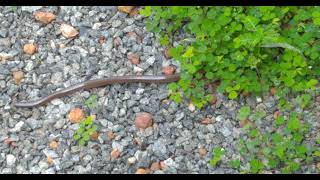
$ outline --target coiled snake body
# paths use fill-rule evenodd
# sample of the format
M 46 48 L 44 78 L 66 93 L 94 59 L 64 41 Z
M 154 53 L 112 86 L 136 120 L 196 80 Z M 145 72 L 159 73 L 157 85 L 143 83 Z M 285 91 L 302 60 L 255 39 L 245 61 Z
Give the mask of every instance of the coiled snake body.
M 112 84 L 134 83 L 157 83 L 155 84 L 164 83 L 168 83 L 178 81 L 180 78 L 180 74 L 175 74 L 174 75 L 170 75 L 148 76 L 116 76 L 107 78 L 91 80 L 85 81 L 74 85 L 62 90 L 53 93 L 49 95 L 32 102 L 19 102 L 12 104 L 16 107 L 23 108 L 30 108 L 45 104 L 53 99 L 62 97 L 73 93 L 77 91 L 84 90 L 88 90 L 88 89 L 101 87 Z

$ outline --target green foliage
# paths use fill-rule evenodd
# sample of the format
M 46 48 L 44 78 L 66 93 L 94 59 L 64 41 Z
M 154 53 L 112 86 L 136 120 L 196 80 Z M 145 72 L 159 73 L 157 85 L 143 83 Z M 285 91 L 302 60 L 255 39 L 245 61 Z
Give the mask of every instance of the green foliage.
M 253 117 L 249 118 L 255 121 L 261 120 L 262 119 L 266 116 L 266 112 L 262 111 L 257 111 L 251 116 Z
M 181 80 L 173 85 L 169 86 L 172 99 L 180 103 L 182 97 L 190 98 L 199 109 L 210 101 L 211 96 L 206 96 L 211 93 L 206 86 L 217 80 L 222 81 L 217 90 L 226 94 L 231 99 L 235 99 L 242 93 L 260 94 L 269 90 L 272 85 L 278 89 L 277 96 L 286 97 L 290 92 L 299 93 L 310 89 L 314 90 L 317 83 L 316 76 L 320 74 L 320 43 L 319 39 L 320 13 L 320 7 L 300 6 L 302 7 L 264 6 L 233 7 L 183 6 L 177 7 L 155 6 L 151 7 L 147 6 L 140 13 L 148 18 L 147 23 L 147 29 L 154 32 L 158 35 L 161 44 L 172 47 L 170 51 L 174 59 L 180 62 L 182 70 Z M 173 47 L 173 42 L 179 33 L 184 33 L 187 39 L 180 40 L 178 44 Z M 287 108 L 286 104 L 281 104 L 281 108 Z
M 85 102 L 85 104 L 88 108 L 93 109 L 95 109 L 97 106 L 97 95 L 91 95 Z
M 161 45 L 170 47 L 170 55 L 181 64 L 181 78 L 178 82 L 168 84 L 170 98 L 177 102 L 181 102 L 183 97 L 190 99 L 199 109 L 211 101 L 212 91 L 209 87 L 219 81 L 218 91 L 227 95 L 229 99 L 236 99 L 243 93 L 256 95 L 268 92 L 271 87 L 275 87 L 277 91 L 275 95 L 278 100 L 278 107 L 280 111 L 290 110 L 293 106 L 286 98 L 290 95 L 299 95 L 296 99 L 296 103 L 303 109 L 308 107 L 312 98 L 310 94 L 315 91 L 320 73 L 320 12 L 320 7 L 316 6 L 285 7 L 263 6 L 230 7 L 192 6 L 169 7 L 163 6 L 146 6 L 140 13 L 148 18 L 146 26 L 148 30 L 154 32 L 158 37 Z M 282 173 L 288 173 L 299 172 L 303 164 L 307 164 L 320 157 L 319 147 L 313 147 L 305 142 L 305 136 L 308 131 L 308 125 L 300 120 L 300 115 L 294 112 L 287 117 L 283 116 L 277 117 L 271 127 L 261 130 L 249 125 L 244 128 L 247 133 L 247 140 L 240 139 L 240 154 L 248 162 L 242 162 L 243 158 L 229 162 L 230 166 L 235 169 L 250 167 L 250 169 L 241 169 L 240 173 L 259 173 L 265 170 L 272 171 L 280 169 Z M 249 106 L 242 106 L 237 117 L 241 121 L 248 119 L 256 122 L 265 118 L 266 112 L 253 111 L 252 115 Z M 224 152 L 222 148 L 217 147 L 213 151 L 213 156 L 209 163 L 214 167 L 220 162 Z M 248 163 L 241 167 L 241 163 Z
M 299 96 L 296 98 L 296 101 L 301 108 L 303 109 L 309 105 L 312 98 L 313 97 L 309 94 L 303 94 Z
M 234 169 L 239 169 L 241 164 L 241 163 L 240 159 L 234 159 L 236 160 L 231 160 L 230 162 L 230 166 Z
M 93 116 L 88 116 L 87 118 L 81 121 L 79 127 L 73 136 L 73 140 L 77 141 L 79 145 L 83 146 L 90 140 L 90 136 L 97 130 L 97 126 L 95 124 L 94 126 L 93 120 L 94 120 Z
M 210 161 L 210 165 L 212 166 L 216 166 L 221 160 L 225 152 L 225 150 L 224 149 L 220 147 L 217 147 L 213 149 L 212 158 Z
M 314 161 L 320 151 L 319 152 L 319 147 L 312 147 L 311 144 L 307 144 L 304 140 L 309 127 L 306 123 L 302 123 L 299 119 L 297 113 L 292 112 L 288 118 L 281 116 L 277 117 L 273 125 L 274 131 L 268 132 L 259 131 L 258 129 L 254 128 L 249 129 L 248 136 L 250 139 L 246 141 L 242 140 L 240 142 L 240 154 L 244 157 L 248 158 L 250 167 L 249 172 L 254 173 L 260 173 L 264 170 L 272 171 L 277 170 L 281 170 L 281 173 L 296 173 L 300 171 L 302 164 L 307 164 Z
M 18 7 L 16 6 L 11 6 L 10 9 L 11 7 L 11 11 L 13 11 L 15 13 L 16 12 Z
M 242 121 L 247 119 L 249 117 L 250 113 L 250 107 L 248 106 L 244 106 L 240 108 L 238 116 L 238 119 Z

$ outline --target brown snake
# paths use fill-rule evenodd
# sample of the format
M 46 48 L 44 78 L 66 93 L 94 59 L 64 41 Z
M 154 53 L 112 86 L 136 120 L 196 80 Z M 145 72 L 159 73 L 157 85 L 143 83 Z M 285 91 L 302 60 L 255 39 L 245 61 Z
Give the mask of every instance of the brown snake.
M 16 107 L 25 108 L 30 108 L 45 104 L 53 99 L 62 97 L 81 90 L 88 90 L 88 89 L 101 87 L 112 84 L 134 83 L 168 83 L 178 81 L 180 78 L 180 74 L 176 74 L 172 75 L 168 75 L 150 76 L 116 76 L 107 78 L 91 80 L 85 81 L 71 86 L 62 90 L 53 93 L 47 96 L 41 98 L 35 101 L 29 102 L 19 102 L 12 104 Z

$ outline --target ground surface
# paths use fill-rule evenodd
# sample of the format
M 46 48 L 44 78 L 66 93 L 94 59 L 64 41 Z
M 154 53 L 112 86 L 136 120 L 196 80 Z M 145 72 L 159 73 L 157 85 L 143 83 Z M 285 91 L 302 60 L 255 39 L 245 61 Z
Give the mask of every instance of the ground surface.
M 193 110 L 187 103 L 177 104 L 169 100 L 166 85 L 127 84 L 123 85 L 115 85 L 83 92 L 78 92 L 70 96 L 55 100 L 41 107 L 29 109 L 17 109 L 11 106 L 11 102 L 36 99 L 57 90 L 82 81 L 88 78 L 94 79 L 116 75 L 131 75 L 139 73 L 151 75 L 161 74 L 161 68 L 174 63 L 171 59 L 166 59 L 163 53 L 164 49 L 157 43 L 154 35 L 146 31 L 143 18 L 138 15 L 130 17 L 126 14 L 118 12 L 116 7 L 43 7 L 39 10 L 52 12 L 57 15 L 56 20 L 48 25 L 44 25 L 36 21 L 32 13 L 40 8 L 34 7 L 23 8 L 19 7 L 15 11 L 10 7 L 0 7 L 0 53 L 7 53 L 14 56 L 13 60 L 1 62 L 0 67 L 0 173 L 135 173 L 138 168 L 149 169 L 154 162 L 164 162 L 165 167 L 150 173 L 239 173 L 228 166 L 228 160 L 240 157 L 237 148 L 237 141 L 241 135 L 239 124 L 236 118 L 239 109 L 246 101 L 253 108 L 258 108 L 268 114 L 264 122 L 258 125 L 264 129 L 272 119 L 272 113 L 276 108 L 276 101 L 271 95 L 261 99 L 253 97 L 230 102 L 224 95 L 218 95 L 218 100 L 215 105 L 206 107 L 201 110 Z M 88 146 L 80 147 L 73 142 L 72 135 L 79 125 L 68 122 L 67 113 L 74 107 L 85 108 L 83 101 L 92 94 L 98 94 L 98 108 L 94 111 L 87 109 L 87 114 L 96 114 L 99 135 L 98 140 L 89 142 Z M 137 130 L 134 124 L 135 115 L 139 112 L 150 112 L 154 118 L 154 125 L 143 131 Z M 211 158 L 211 152 L 214 147 L 222 147 L 227 151 L 222 160 L 222 164 L 217 167 L 211 167 L 208 162 Z M 78 29 L 80 36 L 71 41 L 62 36 L 59 29 L 61 23 L 66 23 Z M 307 116 L 306 120 L 312 124 L 314 134 L 310 137 L 315 137 L 319 124 L 317 113 L 320 107 L 317 102 L 310 108 L 314 112 L 306 111 Z M 23 45 L 31 42 L 37 43 L 39 47 L 38 52 L 31 56 L 24 53 L 22 49 Z M 139 65 L 134 65 L 126 58 L 129 52 L 137 53 L 140 57 Z M 18 86 L 15 82 L 11 73 L 19 70 L 24 72 L 24 78 Z M 113 159 L 110 154 L 113 149 L 117 149 L 121 152 L 119 158 Z M 58 141 L 57 149 L 51 149 L 48 144 L 53 141 Z M 315 166 L 305 167 L 305 172 L 315 172 Z M 205 117 L 209 118 L 209 125 L 200 123 Z M 105 37 L 105 43 L 98 43 L 101 36 Z M 111 131 L 115 137 L 110 138 Z M 8 139 L 13 142 L 8 144 Z M 129 159 L 133 164 L 128 163 Z

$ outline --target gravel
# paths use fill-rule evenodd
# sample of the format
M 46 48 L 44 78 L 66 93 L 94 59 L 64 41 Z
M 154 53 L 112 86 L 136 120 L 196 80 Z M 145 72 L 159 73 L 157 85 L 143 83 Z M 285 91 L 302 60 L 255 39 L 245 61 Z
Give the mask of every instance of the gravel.
M 0 57 L 8 60 L 0 64 L 0 173 L 41 173 L 45 174 L 66 173 L 109 173 L 135 173 L 138 168 L 148 169 L 153 162 L 164 162 L 165 168 L 150 172 L 155 174 L 172 173 L 198 173 L 202 174 L 227 173 L 240 173 L 228 167 L 228 162 L 239 154 L 236 142 L 241 136 L 237 115 L 240 107 L 245 103 L 268 114 L 276 109 L 276 101 L 273 97 L 263 98 L 242 98 L 238 101 L 228 100 L 223 94 L 219 94 L 217 103 L 199 110 L 185 100 L 180 105 L 168 99 L 167 85 L 146 84 L 142 83 L 115 85 L 75 93 L 69 96 L 56 99 L 42 106 L 30 109 L 19 109 L 12 107 L 11 102 L 33 100 L 87 79 L 92 79 L 118 75 L 134 75 L 140 73 L 147 75 L 161 74 L 162 66 L 172 64 L 180 68 L 178 63 L 164 57 L 164 48 L 159 45 L 154 34 L 146 31 L 144 19 L 139 15 L 132 17 L 117 11 L 117 7 L 83 7 L 75 6 L 51 7 L 33 6 L 27 7 L 21 6 L 14 12 L 8 7 L 0 7 Z M 75 107 L 83 107 L 87 114 L 96 114 L 99 136 L 97 140 L 92 140 L 85 146 L 79 146 L 71 139 L 78 125 L 69 123 L 67 115 L 70 109 Z M 154 116 L 154 125 L 144 130 L 135 129 L 134 118 L 138 112 L 148 112 Z M 306 120 L 313 125 L 310 137 L 317 137 L 318 121 L 320 103 L 313 105 L 312 111 L 306 112 Z M 219 167 L 209 166 L 213 147 L 223 147 L 228 153 Z M 36 11 L 49 11 L 57 15 L 56 20 L 49 24 L 43 25 L 35 20 L 32 13 Z M 72 40 L 64 38 L 58 30 L 61 23 L 68 23 L 80 31 L 80 35 Z M 21 48 L 26 42 L 35 42 L 39 47 L 38 52 L 32 56 L 24 54 Z M 97 108 L 93 110 L 85 107 L 84 101 L 92 94 L 97 95 Z M 23 70 L 25 77 L 19 86 L 12 78 L 12 71 Z M 126 58 L 129 51 L 140 55 L 140 64 L 134 65 Z M 258 124 L 264 130 L 273 119 L 267 116 Z M 111 159 L 110 154 L 113 149 L 118 149 L 121 153 L 117 159 Z M 53 140 L 59 142 L 57 149 L 51 149 L 48 144 Z M 204 117 L 210 118 L 212 123 L 205 125 L 200 123 Z M 208 152 L 203 157 L 199 155 L 200 146 Z M 8 138 L 15 142 L 17 146 L 4 143 Z M 140 38 L 129 37 L 128 32 L 135 32 Z M 101 44 L 97 40 L 103 35 L 106 41 Z M 317 169 L 306 167 L 306 172 L 313 172 Z M 114 138 L 108 138 L 108 132 L 113 132 Z M 119 39 L 119 45 L 115 45 L 114 39 Z M 66 48 L 60 48 L 63 43 Z

